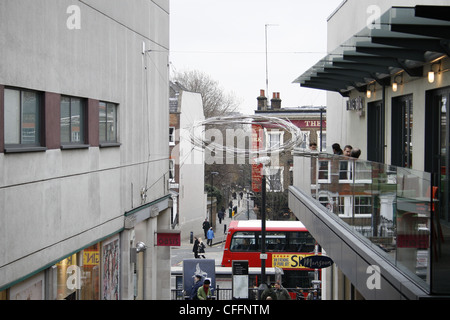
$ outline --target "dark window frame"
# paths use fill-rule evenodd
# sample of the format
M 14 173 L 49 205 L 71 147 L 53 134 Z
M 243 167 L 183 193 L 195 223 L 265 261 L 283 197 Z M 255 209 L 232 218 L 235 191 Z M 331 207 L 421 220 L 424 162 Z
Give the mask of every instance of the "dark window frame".
M 82 134 L 81 141 L 72 141 L 72 119 L 70 119 L 69 131 L 70 141 L 63 141 L 63 137 L 61 136 L 60 141 L 62 150 L 73 149 L 80 149 L 89 148 L 90 145 L 86 142 L 88 138 L 88 124 L 89 126 L 88 119 L 88 103 L 87 99 L 79 97 L 66 95 L 61 95 L 60 104 L 60 109 L 64 99 L 70 99 L 70 106 L 69 113 L 71 116 L 72 110 L 72 99 L 79 99 L 81 103 L 80 128 L 80 133 Z M 63 115 L 61 110 L 60 119 L 60 136 L 62 132 L 61 120 Z
M 44 95 L 41 91 L 18 87 L 10 86 L 3 86 L 1 91 L 2 95 L 1 100 L 2 98 L 2 115 L 1 119 L 2 125 L 2 142 L 3 148 L 4 153 L 10 153 L 31 152 L 44 151 L 48 149 L 45 146 L 45 120 Z M 22 101 L 22 92 L 31 92 L 36 94 L 38 102 L 38 110 L 37 112 L 38 120 L 35 122 L 38 128 L 37 128 L 35 136 L 38 141 L 34 143 L 7 143 L 5 139 L 6 139 L 6 128 L 5 124 L 6 118 L 6 109 L 5 96 L 6 90 L 12 90 L 19 91 L 20 101 L 20 113 L 22 117 L 22 108 L 23 108 Z M 22 126 L 22 118 L 20 120 L 20 126 Z M 20 133 L 20 137 L 22 137 L 22 133 Z
M 98 121 L 99 143 L 100 147 L 116 147 L 122 145 L 119 141 L 118 128 L 118 114 L 119 104 L 111 102 L 103 101 L 99 101 L 98 106 L 98 114 L 99 118 Z M 113 126 L 114 130 L 114 135 L 113 139 L 110 139 L 110 135 L 108 133 L 108 121 L 107 117 L 109 108 L 113 107 L 114 113 L 114 122 Z M 105 107 L 105 113 L 104 122 L 100 114 L 102 103 Z M 105 131 L 103 135 L 106 139 L 102 139 L 102 133 L 101 135 L 102 125 Z

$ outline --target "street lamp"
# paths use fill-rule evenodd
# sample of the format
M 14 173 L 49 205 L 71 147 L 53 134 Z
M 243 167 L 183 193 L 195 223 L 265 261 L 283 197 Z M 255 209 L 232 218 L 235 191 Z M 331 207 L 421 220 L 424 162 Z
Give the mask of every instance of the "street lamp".
M 213 205 L 212 201 L 213 195 L 212 197 L 213 189 L 213 177 L 214 175 L 218 175 L 220 173 L 216 172 L 212 172 L 210 173 L 211 175 L 211 188 L 210 205 L 210 217 L 209 219 L 211 227 L 213 226 L 212 223 L 212 209 Z
M 266 261 L 267 257 L 266 250 L 266 203 L 265 205 L 266 199 L 266 179 L 265 166 L 270 164 L 270 157 L 260 157 L 253 160 L 257 164 L 263 164 L 262 170 L 261 199 L 261 252 L 260 256 L 261 262 L 261 282 L 264 283 L 266 276 Z

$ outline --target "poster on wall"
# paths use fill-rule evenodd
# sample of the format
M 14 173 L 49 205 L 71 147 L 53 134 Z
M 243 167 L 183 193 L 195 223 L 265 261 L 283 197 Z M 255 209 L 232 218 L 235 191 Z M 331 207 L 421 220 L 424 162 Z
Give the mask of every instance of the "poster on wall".
M 102 277 L 102 300 L 119 300 L 120 266 L 120 245 L 119 236 L 116 236 L 102 243 L 102 268 L 103 272 Z
M 194 279 L 196 275 L 201 276 L 202 283 L 205 279 L 210 279 L 210 287 L 214 296 L 214 289 L 216 288 L 215 269 L 215 259 L 184 259 L 183 262 L 183 282 L 185 291 L 190 292 L 194 283 Z

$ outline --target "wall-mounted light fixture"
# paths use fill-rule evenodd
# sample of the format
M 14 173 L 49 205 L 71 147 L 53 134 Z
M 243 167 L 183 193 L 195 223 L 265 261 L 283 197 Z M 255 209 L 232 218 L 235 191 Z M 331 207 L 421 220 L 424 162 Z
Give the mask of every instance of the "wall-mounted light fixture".
M 395 76 L 392 84 L 392 88 L 393 92 L 397 92 L 399 83 L 400 85 L 403 84 L 403 73 L 401 73 Z
M 432 66 L 439 65 L 438 74 L 441 70 L 441 60 L 438 60 L 440 61 L 431 64 L 430 67 L 430 71 L 428 73 L 428 81 L 429 83 L 433 83 L 435 79 L 435 73 Z
M 429 83 L 433 83 L 435 78 L 435 75 L 433 71 L 429 71 L 428 74 L 428 81 Z
M 146 243 L 140 242 L 139 241 L 136 245 L 136 251 L 137 253 L 142 252 L 144 252 L 147 248 L 148 247 L 144 244 Z
M 373 90 L 374 93 L 375 91 L 375 83 L 370 83 L 372 84 L 368 84 L 367 87 L 366 96 L 367 98 L 371 98 L 372 94 L 372 91 Z M 371 88 L 372 86 L 372 90 L 371 90 Z

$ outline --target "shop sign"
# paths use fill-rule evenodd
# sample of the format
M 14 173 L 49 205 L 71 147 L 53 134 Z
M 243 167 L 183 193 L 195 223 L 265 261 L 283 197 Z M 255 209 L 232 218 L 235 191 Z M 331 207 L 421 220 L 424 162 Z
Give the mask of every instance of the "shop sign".
M 427 249 L 429 246 L 429 235 L 425 234 L 398 234 L 397 237 L 397 247 L 400 248 L 410 248 Z
M 290 120 L 293 124 L 301 129 L 317 129 L 321 127 L 321 123 L 320 119 L 316 119 L 318 120 Z M 322 120 L 322 128 L 325 129 L 326 129 L 326 120 Z
M 180 238 L 180 232 L 158 232 L 157 235 L 157 246 L 179 246 L 181 245 Z
M 303 258 L 300 262 L 300 264 L 308 268 L 315 269 L 322 269 L 328 267 L 329 267 L 333 264 L 333 260 L 329 257 L 320 255 L 314 255 Z

